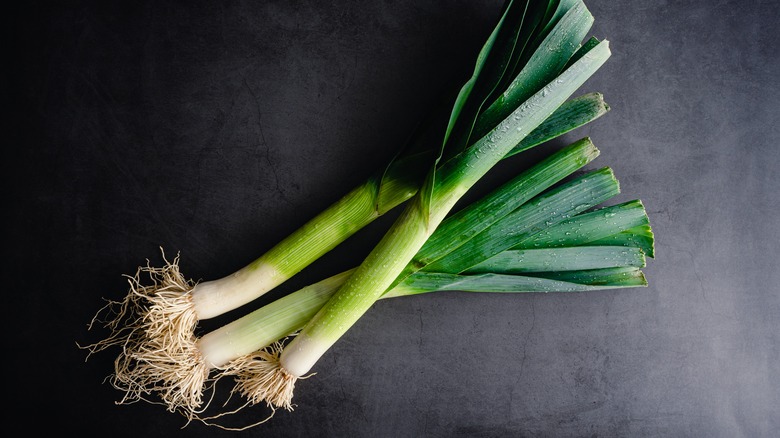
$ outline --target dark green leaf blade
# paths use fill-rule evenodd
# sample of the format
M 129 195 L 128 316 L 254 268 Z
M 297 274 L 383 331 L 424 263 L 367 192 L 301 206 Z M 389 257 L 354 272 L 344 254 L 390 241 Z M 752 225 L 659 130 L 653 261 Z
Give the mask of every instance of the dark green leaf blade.
M 618 267 L 616 268 L 611 268 L 577 271 L 568 271 L 528 274 L 536 277 L 559 281 L 569 282 L 583 285 L 596 286 L 605 286 L 607 285 L 615 287 L 638 286 L 646 286 L 647 284 L 645 276 L 639 268 L 633 267 Z
M 412 264 L 426 265 L 440 258 L 498 221 L 534 197 L 563 179 L 593 160 L 599 155 L 599 151 L 587 137 L 566 147 L 550 156 L 501 186 L 486 196 L 445 219 L 417 254 Z
M 605 272 L 599 277 L 598 272 L 591 272 L 587 277 L 590 282 L 581 283 L 559 279 L 527 275 L 482 274 L 470 275 L 419 272 L 410 276 L 400 285 L 386 293 L 383 298 L 388 298 L 434 292 L 451 291 L 497 293 L 571 292 L 582 292 L 607 289 L 637 287 L 648 286 L 644 276 L 640 270 L 629 267 L 630 271 L 620 272 Z M 581 277 L 570 276 L 575 279 L 581 279 L 587 276 L 582 273 Z
M 545 272 L 574 271 L 621 267 L 636 267 L 640 268 L 645 266 L 645 256 L 641 248 L 617 246 L 581 246 L 577 247 L 549 248 L 504 251 L 489 259 L 472 267 L 463 273 L 468 274 L 492 273 L 511 274 L 517 274 L 537 272 Z
M 655 254 L 654 241 L 654 234 L 649 224 L 643 224 L 604 238 L 588 242 L 588 245 L 598 245 L 634 247 L 640 248 L 644 252 L 647 257 L 654 258 Z
M 510 114 L 520 104 L 556 77 L 565 67 L 592 25 L 593 17 L 582 2 L 578 2 L 558 23 L 533 54 L 517 75 L 498 97 L 480 114 L 474 126 L 473 136 L 478 138 L 484 135 Z
M 649 220 L 643 205 L 638 199 L 616 205 L 602 208 L 591 212 L 580 214 L 565 220 L 558 224 L 524 237 L 516 242 L 512 249 L 522 249 L 564 247 L 583 245 L 611 236 L 635 227 L 649 224 Z
M 558 108 L 555 112 L 508 153 L 505 158 L 512 156 L 553 139 L 584 125 L 600 117 L 608 112 L 610 108 L 605 102 L 601 93 L 589 93 L 582 96 L 569 100 Z
M 459 273 L 507 249 L 511 248 L 558 223 L 566 220 L 611 198 L 619 193 L 619 185 L 610 168 L 603 168 L 577 178 L 536 197 L 435 262 L 429 264 L 424 269 L 431 272 L 444 272 Z

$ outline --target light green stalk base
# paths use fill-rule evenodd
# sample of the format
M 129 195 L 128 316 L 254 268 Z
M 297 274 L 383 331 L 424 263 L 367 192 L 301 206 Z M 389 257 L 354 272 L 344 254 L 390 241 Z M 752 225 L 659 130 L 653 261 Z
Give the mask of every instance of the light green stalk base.
M 194 305 L 199 319 L 209 319 L 241 306 L 261 296 L 288 279 L 329 251 L 360 229 L 380 216 L 375 204 L 377 188 L 371 182 L 367 182 L 354 190 L 283 240 L 262 256 L 242 269 L 222 279 L 200 283 L 192 291 Z M 412 196 L 413 191 L 406 196 L 398 196 L 401 200 Z

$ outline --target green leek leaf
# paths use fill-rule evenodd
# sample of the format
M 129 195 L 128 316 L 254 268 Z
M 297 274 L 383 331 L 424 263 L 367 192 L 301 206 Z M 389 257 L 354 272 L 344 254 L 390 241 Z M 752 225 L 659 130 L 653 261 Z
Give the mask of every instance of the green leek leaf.
M 588 245 L 631 246 L 641 248 L 647 257 L 654 258 L 654 234 L 649 224 L 643 224 L 604 238 L 589 242 Z
M 633 266 L 640 268 L 645 266 L 645 256 L 642 250 L 636 247 L 610 246 L 580 246 L 578 247 L 550 248 L 518 250 L 507 250 L 468 269 L 463 273 L 468 274 L 490 273 L 515 274 L 534 272 L 573 271 Z
M 604 208 L 569 218 L 556 225 L 524 237 L 516 242 L 512 249 L 517 249 L 562 247 L 584 245 L 616 234 L 626 230 L 648 224 L 649 220 L 643 205 L 638 199 L 628 202 Z
M 549 278 L 538 276 L 524 275 L 487 274 L 465 275 L 438 273 L 416 273 L 405 280 L 403 284 L 388 292 L 383 298 L 389 298 L 433 292 L 450 291 L 502 293 L 539 292 L 580 292 L 616 288 L 638 287 L 647 286 L 643 273 L 635 268 L 627 268 L 621 271 L 604 270 L 602 277 L 598 275 L 601 270 L 591 271 L 587 276 L 582 273 L 580 278 L 576 275 L 569 276 L 574 280 L 581 280 L 586 279 L 591 282 L 566 281 L 567 277 L 555 278 Z M 584 271 L 574 271 L 580 273 Z
M 518 244 L 558 223 L 562 222 L 613 197 L 619 193 L 619 185 L 610 168 L 604 168 L 579 177 L 536 197 L 435 262 L 428 265 L 423 269 L 433 272 L 447 272 L 458 273 L 466 270 L 474 265 Z
M 526 137 L 507 154 L 505 158 L 519 153 L 558 137 L 570 131 L 586 124 L 602 116 L 610 109 L 603 99 L 603 95 L 599 93 L 589 93 L 582 96 L 569 100 L 558 108 L 549 118 Z
M 627 266 L 629 267 L 620 267 L 578 271 L 568 271 L 528 274 L 536 277 L 585 285 L 594 286 L 624 287 L 631 286 L 646 286 L 647 284 L 643 273 L 639 268 Z

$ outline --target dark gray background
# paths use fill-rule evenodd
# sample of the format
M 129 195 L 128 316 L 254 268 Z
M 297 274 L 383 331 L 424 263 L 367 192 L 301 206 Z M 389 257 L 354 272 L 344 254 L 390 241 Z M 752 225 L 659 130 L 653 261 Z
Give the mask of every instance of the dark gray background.
M 124 274 L 149 260 L 160 262 L 159 245 L 172 254 L 180 250 L 186 276 L 211 280 L 240 268 L 361 181 L 394 152 L 439 93 L 466 78 L 478 50 L 497 17 L 500 1 L 197 2 L 186 7 L 166 2 L 31 2 L 6 12 L 3 102 L 12 115 L 4 119 L 5 238 L 2 262 L 7 330 L 5 364 L 12 413 L 30 414 L 23 427 L 115 436 L 181 434 L 195 436 L 635 436 L 770 437 L 780 428 L 780 304 L 776 255 L 780 238 L 780 169 L 778 3 L 773 1 L 592 1 L 586 2 L 596 17 L 593 35 L 612 41 L 613 57 L 580 91 L 602 91 L 613 110 L 595 123 L 499 167 L 469 195 L 479 194 L 568 142 L 589 135 L 603 153 L 590 167 L 612 166 L 624 191 L 614 202 L 638 198 L 646 204 L 657 239 L 657 258 L 645 269 L 650 287 L 574 295 L 486 295 L 444 293 L 379 302 L 317 363 L 317 376 L 298 384 L 294 413 L 281 412 L 268 424 L 237 435 L 194 424 L 153 405 L 114 406 L 120 394 L 101 380 L 111 371 L 111 353 L 86 358 L 74 343 L 100 339 L 85 326 L 105 297 L 117 299 L 125 293 Z M 394 217 L 391 213 L 266 297 L 273 298 L 357 263 Z M 236 426 L 260 418 L 267 411 L 255 408 L 234 418 Z

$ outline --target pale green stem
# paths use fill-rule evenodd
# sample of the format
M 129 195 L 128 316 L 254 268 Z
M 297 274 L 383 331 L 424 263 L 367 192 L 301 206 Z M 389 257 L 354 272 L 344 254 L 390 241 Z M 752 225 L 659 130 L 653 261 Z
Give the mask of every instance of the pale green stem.
M 197 284 L 192 291 L 192 298 L 198 318 L 202 320 L 215 317 L 256 299 L 288 279 L 332 249 L 360 229 L 379 217 L 375 203 L 375 186 L 370 180 L 355 189 L 287 237 L 262 256 L 245 267 L 230 275 L 220 279 Z M 404 197 L 399 197 L 399 203 L 412 196 L 413 192 Z

